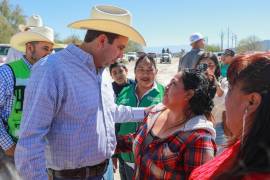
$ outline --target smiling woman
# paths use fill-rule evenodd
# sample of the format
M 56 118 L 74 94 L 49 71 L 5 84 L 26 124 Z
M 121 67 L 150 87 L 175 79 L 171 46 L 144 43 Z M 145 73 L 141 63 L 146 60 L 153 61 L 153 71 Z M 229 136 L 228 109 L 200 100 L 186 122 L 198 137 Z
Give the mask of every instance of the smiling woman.
M 157 70 L 156 65 L 154 59 L 150 56 L 143 54 L 139 58 L 136 62 L 135 67 L 135 74 L 136 84 L 133 84 L 123 89 L 119 95 L 117 99 L 117 104 L 128 105 L 134 107 L 146 107 L 160 103 L 162 101 L 164 93 L 164 87 L 155 80 L 157 74 Z M 134 157 L 133 153 L 122 153 L 117 157 L 119 157 L 120 167 L 119 166 L 120 171 L 121 179 L 132 179 L 134 172 Z M 121 124 L 117 124 L 116 127 L 117 134 L 121 135 L 125 135 L 129 133 L 135 133 L 141 123 L 123 123 Z

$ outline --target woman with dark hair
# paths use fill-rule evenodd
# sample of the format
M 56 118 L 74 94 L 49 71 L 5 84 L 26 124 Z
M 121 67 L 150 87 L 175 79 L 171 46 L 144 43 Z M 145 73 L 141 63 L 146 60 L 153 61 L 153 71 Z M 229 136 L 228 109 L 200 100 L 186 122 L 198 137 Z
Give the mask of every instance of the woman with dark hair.
M 235 59 L 228 69 L 229 90 L 226 97 L 226 113 L 227 117 L 226 122 L 227 126 L 233 135 L 228 148 L 223 153 L 204 165 L 194 170 L 190 178 L 191 179 L 209 180 L 216 179 L 220 180 L 225 179 L 242 179 L 246 180 L 251 179 L 270 179 L 270 135 L 269 131 L 270 127 L 270 62 L 270 52 L 266 53 L 257 53 L 236 57 Z
M 212 111 L 215 121 L 215 127 L 217 135 L 216 140 L 216 142 L 218 146 L 218 153 L 222 152 L 226 143 L 226 137 L 224 133 L 225 110 L 225 96 L 227 92 L 228 88 L 228 82 L 226 78 L 222 78 L 218 61 L 217 57 L 214 53 L 205 52 L 200 56 L 197 66 L 196 64 L 196 68 L 200 68 L 205 71 L 205 73 L 208 78 L 210 82 L 210 92 L 212 95 L 214 103 L 214 107 Z M 202 68 L 205 67 L 205 69 Z
M 213 106 L 213 101 L 209 94 L 209 85 L 206 77 L 195 69 L 185 69 L 174 76 L 170 83 L 166 87 L 165 94 L 162 102 L 154 107 L 145 119 L 136 134 L 131 134 L 124 136 L 118 136 L 117 151 L 131 151 L 133 146 L 133 150 L 135 157 L 135 170 L 134 179 L 187 179 L 193 169 L 201 165 L 207 161 L 213 158 L 216 152 L 216 146 L 214 141 L 215 137 L 215 131 L 213 127 L 211 111 Z

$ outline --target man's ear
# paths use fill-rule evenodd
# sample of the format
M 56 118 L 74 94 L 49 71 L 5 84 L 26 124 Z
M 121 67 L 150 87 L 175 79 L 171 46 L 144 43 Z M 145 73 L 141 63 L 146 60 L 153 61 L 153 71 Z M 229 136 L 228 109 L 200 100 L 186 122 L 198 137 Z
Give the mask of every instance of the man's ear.
M 253 114 L 258 108 L 261 103 L 262 98 L 260 94 L 256 92 L 252 92 L 254 93 L 251 93 L 247 95 L 248 105 L 247 109 L 250 114 Z
M 25 44 L 26 50 L 27 50 L 31 52 L 32 52 L 34 48 L 32 44 L 31 43 L 27 43 Z
M 107 36 L 104 34 L 102 34 L 98 36 L 97 39 L 98 43 L 98 47 L 104 47 L 104 46 L 107 41 Z

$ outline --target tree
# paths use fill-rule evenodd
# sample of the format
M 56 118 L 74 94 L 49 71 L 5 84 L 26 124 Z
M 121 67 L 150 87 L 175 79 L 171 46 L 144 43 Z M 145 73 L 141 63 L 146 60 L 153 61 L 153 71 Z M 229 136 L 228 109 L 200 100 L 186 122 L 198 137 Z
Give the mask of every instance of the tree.
M 246 38 L 241 40 L 236 48 L 236 49 L 238 53 L 242 53 L 250 51 L 262 51 L 263 49 L 262 44 L 261 46 L 260 39 L 258 37 L 254 36 L 250 36 Z
M 128 41 L 128 44 L 126 48 L 125 49 L 125 53 L 128 52 L 139 52 L 143 51 L 143 49 L 141 45 L 132 41 Z
M 217 45 L 206 45 L 205 47 L 205 51 L 212 52 L 216 52 L 220 51 L 220 47 Z
M 166 50 L 166 53 L 170 53 L 170 51 L 168 47 Z
M 54 42 L 57 43 L 63 43 L 63 40 L 60 39 L 59 35 L 60 34 L 55 32 L 54 35 Z
M 63 43 L 68 44 L 72 43 L 75 44 L 81 44 L 82 42 L 82 41 L 79 37 L 78 35 L 73 35 L 75 34 L 72 35 L 68 37 L 62 41 Z
M 25 22 L 25 17 L 21 14 L 23 14 L 22 9 L 17 5 L 14 10 L 9 3 L 9 0 L 4 0 L 0 2 L 0 30 L 1 28 L 0 35 L 0 43 L 9 43 L 11 36 L 17 32 L 18 32 L 18 25 L 20 24 L 24 24 Z

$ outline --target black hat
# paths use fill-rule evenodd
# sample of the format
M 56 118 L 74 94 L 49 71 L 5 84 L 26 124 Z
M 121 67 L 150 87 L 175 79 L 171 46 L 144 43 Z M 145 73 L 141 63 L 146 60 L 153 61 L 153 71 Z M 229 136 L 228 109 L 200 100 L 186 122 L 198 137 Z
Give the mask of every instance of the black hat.
M 235 52 L 231 49 L 226 49 L 223 54 L 225 56 L 232 56 L 232 58 L 235 54 Z

